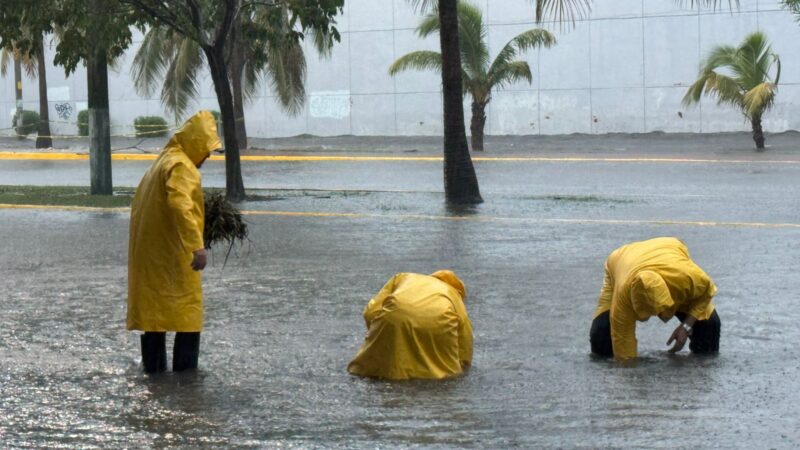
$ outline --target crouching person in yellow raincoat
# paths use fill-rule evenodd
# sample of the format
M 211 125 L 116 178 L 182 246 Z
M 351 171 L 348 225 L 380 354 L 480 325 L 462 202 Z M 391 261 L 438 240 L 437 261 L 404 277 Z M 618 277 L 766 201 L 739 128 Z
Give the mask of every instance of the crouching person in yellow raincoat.
M 207 256 L 203 239 L 204 223 L 204 201 L 199 169 L 212 151 L 222 148 L 211 112 L 201 111 L 189 119 L 175 134 L 144 176 L 135 193 L 131 212 L 129 246 L 127 329 L 145 331 L 141 338 L 142 357 L 145 371 L 150 373 L 165 371 L 166 365 L 165 332 L 176 331 L 173 353 L 173 371 L 197 368 L 200 335 L 203 325 L 203 303 L 200 271 L 206 266 Z
M 399 273 L 389 280 L 376 296 L 369 301 L 363 313 L 368 331 L 364 344 L 348 366 L 348 371 L 355 375 L 396 380 L 417 379 L 440 379 L 461 374 L 471 363 L 473 338 L 472 329 L 463 301 L 467 292 L 460 279 L 450 270 L 442 270 L 429 275 L 410 273 Z
M 678 238 L 664 237 L 629 244 L 621 247 L 612 252 L 605 262 L 605 276 L 590 332 L 591 349 L 594 354 L 625 360 L 637 357 L 637 342 L 635 334 L 636 321 L 646 321 L 654 315 L 666 322 L 674 316 L 681 322 L 670 336 L 667 345 L 674 344 L 669 352 L 676 352 L 682 349 L 688 337 L 691 351 L 698 354 L 718 353 L 721 323 L 712 301 L 717 289 L 710 277 L 690 259 L 687 247 Z

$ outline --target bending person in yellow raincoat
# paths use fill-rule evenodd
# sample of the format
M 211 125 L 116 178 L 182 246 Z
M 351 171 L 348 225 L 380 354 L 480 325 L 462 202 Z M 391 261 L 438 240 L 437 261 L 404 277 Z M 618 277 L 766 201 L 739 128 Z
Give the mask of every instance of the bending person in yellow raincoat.
M 472 327 L 463 302 L 467 292 L 460 279 L 450 270 L 442 270 L 429 275 L 410 273 L 399 273 L 386 283 L 377 295 L 369 301 L 363 313 L 368 331 L 364 344 L 348 366 L 348 371 L 355 375 L 397 380 L 414 379 L 438 379 L 458 375 L 471 364 L 473 338 Z
M 201 111 L 189 119 L 174 135 L 140 182 L 132 202 L 129 244 L 127 329 L 144 331 L 141 340 L 143 364 L 146 372 L 160 372 L 166 370 L 165 331 L 176 331 L 173 353 L 173 371 L 197 368 L 200 337 L 203 325 L 203 307 L 200 271 L 206 266 L 207 256 L 203 238 L 204 224 L 204 201 L 199 169 L 212 151 L 222 148 L 211 112 Z
M 637 344 L 635 329 L 637 321 L 646 321 L 654 315 L 666 322 L 675 315 L 681 322 L 670 336 L 667 345 L 674 344 L 670 351 L 674 353 L 682 349 L 688 337 L 691 351 L 698 354 L 718 352 L 721 323 L 712 301 L 717 289 L 710 277 L 690 259 L 687 247 L 678 238 L 664 237 L 629 244 L 621 247 L 612 252 L 605 262 L 605 276 L 590 332 L 591 349 L 593 353 L 621 360 L 631 359 L 637 357 Z

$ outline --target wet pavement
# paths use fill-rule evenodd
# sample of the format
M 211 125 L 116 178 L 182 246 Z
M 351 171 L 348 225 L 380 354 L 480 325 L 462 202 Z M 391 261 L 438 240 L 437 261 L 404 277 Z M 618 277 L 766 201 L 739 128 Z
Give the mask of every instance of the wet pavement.
M 140 373 L 137 335 L 125 331 L 127 213 L 0 209 L 0 293 L 0 441 L 3 447 L 54 447 L 401 448 L 798 448 L 800 405 L 800 311 L 797 307 L 800 163 L 771 162 L 768 152 L 761 162 L 552 161 L 480 162 L 476 164 L 485 204 L 457 211 L 443 206 L 440 163 L 421 161 L 246 163 L 245 184 L 261 197 L 245 204 L 252 242 L 236 252 L 223 270 L 221 248 L 204 275 L 206 318 L 199 373 L 148 377 Z M 715 301 L 724 326 L 719 357 L 668 356 L 665 343 L 675 325 L 652 320 L 637 327 L 641 359 L 632 368 L 590 358 L 587 333 L 602 279 L 602 262 L 609 252 L 625 242 L 663 235 L 679 236 L 720 288 Z M 389 277 L 397 271 L 431 272 L 442 267 L 454 269 L 468 285 L 467 307 L 475 329 L 474 366 L 466 376 L 441 382 L 384 382 L 351 377 L 344 370 L 365 336 L 361 308 Z M 79 184 L 87 162 L 0 161 L 1 184 Z M 149 162 L 115 162 L 115 183 L 134 186 Z M 222 185 L 222 163 L 213 162 L 203 171 L 206 185 Z

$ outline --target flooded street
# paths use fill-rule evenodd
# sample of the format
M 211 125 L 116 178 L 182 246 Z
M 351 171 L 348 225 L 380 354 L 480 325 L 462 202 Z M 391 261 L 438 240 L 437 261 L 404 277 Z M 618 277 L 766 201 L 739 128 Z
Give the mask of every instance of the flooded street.
M 148 377 L 141 373 L 138 335 L 125 331 L 128 213 L 0 209 L 0 426 L 1 447 L 96 448 L 143 447 L 310 448 L 797 448 L 800 444 L 800 310 L 797 305 L 800 228 L 800 164 L 647 162 L 478 162 L 476 166 L 485 204 L 465 210 L 448 210 L 442 202 L 440 162 L 245 163 L 245 185 L 260 197 L 245 204 L 252 242 L 232 255 L 223 271 L 224 249 L 218 248 L 204 275 L 206 318 L 198 372 Z M 720 356 L 667 355 L 665 343 L 677 323 L 651 320 L 636 327 L 641 358 L 633 368 L 589 357 L 588 333 L 608 253 L 623 243 L 657 236 L 679 236 L 720 289 L 715 300 L 723 325 Z M 362 308 L 392 274 L 402 271 L 427 272 L 450 267 L 465 281 L 469 294 L 465 302 L 475 330 L 474 365 L 464 377 L 443 381 L 384 382 L 353 377 L 344 370 L 365 336 Z M 86 184 L 87 162 L 2 161 L 2 184 Z M 116 185 L 135 186 L 148 162 L 114 162 Z M 223 185 L 223 163 L 213 162 L 203 169 L 205 185 Z

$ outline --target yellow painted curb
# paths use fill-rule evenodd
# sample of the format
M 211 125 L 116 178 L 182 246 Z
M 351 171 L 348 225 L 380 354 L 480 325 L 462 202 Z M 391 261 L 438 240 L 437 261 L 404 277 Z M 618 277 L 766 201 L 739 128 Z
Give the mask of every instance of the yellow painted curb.
M 474 162 L 609 162 L 632 163 L 705 163 L 750 164 L 782 164 L 795 165 L 800 164 L 800 160 L 753 160 L 729 159 L 675 158 L 630 158 L 608 157 L 472 157 Z M 364 162 L 387 161 L 400 161 L 443 162 L 443 157 L 403 156 L 336 156 L 328 155 L 316 156 L 268 155 L 247 155 L 240 157 L 241 161 L 266 162 Z M 85 153 L 52 153 L 30 152 L 0 152 L 0 160 L 89 160 L 89 155 Z M 147 153 L 116 153 L 111 155 L 113 161 L 147 161 L 156 159 L 159 154 Z M 224 155 L 212 155 L 209 160 L 216 161 L 224 161 Z
M 130 212 L 130 207 L 91 207 L 81 206 L 59 205 L 43 205 L 21 204 L 4 204 L 0 203 L 0 209 L 13 209 L 36 210 L 54 210 L 80 212 Z

